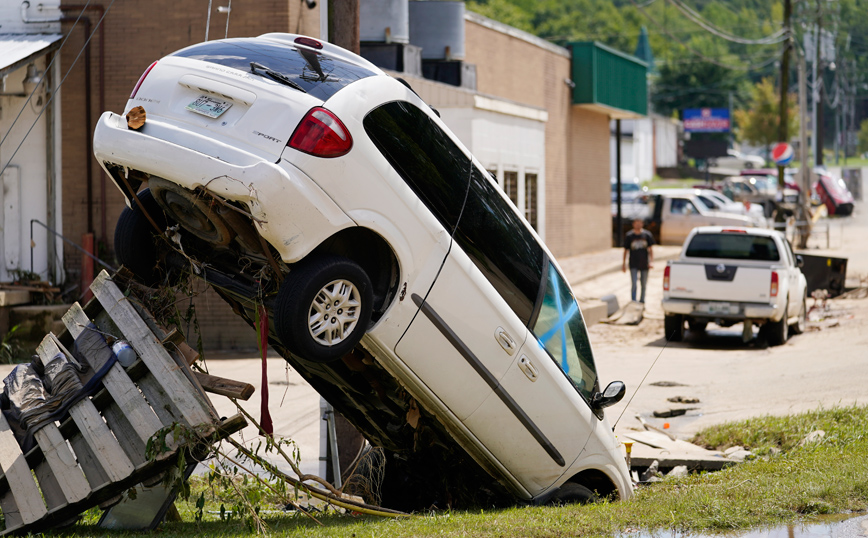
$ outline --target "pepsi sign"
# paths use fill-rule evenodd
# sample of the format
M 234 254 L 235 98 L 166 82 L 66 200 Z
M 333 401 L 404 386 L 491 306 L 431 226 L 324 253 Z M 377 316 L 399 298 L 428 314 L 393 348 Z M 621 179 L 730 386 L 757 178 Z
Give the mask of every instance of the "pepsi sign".
M 772 150 L 771 156 L 776 165 L 784 166 L 790 164 L 794 158 L 794 149 L 790 144 L 782 142 L 777 144 L 776 144 Z

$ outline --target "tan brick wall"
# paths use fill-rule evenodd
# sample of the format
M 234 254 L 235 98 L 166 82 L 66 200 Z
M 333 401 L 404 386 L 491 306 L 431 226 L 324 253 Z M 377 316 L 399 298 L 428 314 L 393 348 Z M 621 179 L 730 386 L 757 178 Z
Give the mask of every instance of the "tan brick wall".
M 100 66 L 99 33 L 95 33 L 90 43 L 91 112 L 90 127 L 86 123 L 85 76 L 85 54 L 71 67 L 85 40 L 84 24 L 80 22 L 74 30 L 71 22 L 63 23 L 63 32 L 72 34 L 62 51 L 61 74 L 72 69 L 61 90 L 62 140 L 62 212 L 64 236 L 77 243 L 88 230 L 87 159 L 92 164 L 92 227 L 98 246 L 98 255 L 113 264 L 113 237 L 115 224 L 124 205 L 122 196 L 88 152 L 88 141 L 92 136 L 93 126 L 103 110 L 122 111 L 134 85 L 148 65 L 169 53 L 204 40 L 208 2 L 179 2 L 172 0 L 150 0 L 146 2 L 116 2 L 103 21 L 104 41 L 104 105 L 100 106 Z M 254 36 L 269 32 L 287 32 L 319 36 L 319 8 L 310 11 L 300 0 L 234 0 L 229 20 L 228 37 Z M 226 326 L 235 315 L 215 296 L 214 308 L 203 309 L 202 324 L 210 326 L 212 315 L 219 330 L 211 340 L 235 342 L 235 329 Z M 64 254 L 69 283 L 79 282 L 82 256 L 75 249 L 67 247 Z M 214 2 L 208 39 L 222 39 L 226 31 L 226 15 L 216 12 L 219 2 Z M 91 9 L 86 13 L 95 29 L 100 17 L 100 11 Z M 68 9 L 66 15 L 75 18 L 80 11 Z M 105 212 L 105 229 L 102 224 L 103 207 Z M 228 309 L 228 316 L 221 309 Z
M 476 65 L 477 90 L 482 93 L 546 109 L 548 114 L 545 130 L 546 154 L 545 158 L 546 242 L 555 256 L 564 257 L 608 248 L 611 244 L 609 206 L 609 131 L 607 115 L 575 107 L 571 103 L 570 89 L 564 81 L 571 76 L 569 58 L 519 38 L 468 20 L 465 26 L 466 61 Z
M 204 350 L 209 351 L 219 350 L 226 351 L 232 350 L 254 352 L 258 350 L 256 330 L 233 312 L 231 308 L 220 296 L 201 281 L 197 281 L 194 288 L 198 294 L 193 298 Z M 195 348 L 197 335 L 192 330 L 189 339 Z
M 572 136 L 569 154 L 569 187 L 567 191 L 567 200 L 572 210 L 571 215 L 570 229 L 565 231 L 565 236 L 569 237 L 565 248 L 572 249 L 577 253 L 600 250 L 611 246 L 610 185 L 610 146 L 609 119 L 607 115 L 572 105 L 569 116 Z

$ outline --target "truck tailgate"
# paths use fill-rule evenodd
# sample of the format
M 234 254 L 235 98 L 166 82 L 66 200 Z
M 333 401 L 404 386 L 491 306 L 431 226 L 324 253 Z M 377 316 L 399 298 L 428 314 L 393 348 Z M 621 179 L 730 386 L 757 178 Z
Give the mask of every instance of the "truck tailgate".
M 735 302 L 768 302 L 770 298 L 771 268 L 728 263 L 717 260 L 705 263 L 699 262 L 670 262 L 670 298 Z

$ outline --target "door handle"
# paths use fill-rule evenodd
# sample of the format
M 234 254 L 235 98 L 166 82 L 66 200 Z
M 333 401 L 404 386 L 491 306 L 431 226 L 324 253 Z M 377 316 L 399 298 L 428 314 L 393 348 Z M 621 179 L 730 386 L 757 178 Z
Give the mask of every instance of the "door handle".
M 528 357 L 522 354 L 518 362 L 519 367 L 524 373 L 532 382 L 536 381 L 538 377 L 538 373 L 535 367 Z
M 516 350 L 516 344 L 514 340 L 510 337 L 502 327 L 498 327 L 495 332 L 495 338 L 502 348 L 511 356 L 513 355 Z

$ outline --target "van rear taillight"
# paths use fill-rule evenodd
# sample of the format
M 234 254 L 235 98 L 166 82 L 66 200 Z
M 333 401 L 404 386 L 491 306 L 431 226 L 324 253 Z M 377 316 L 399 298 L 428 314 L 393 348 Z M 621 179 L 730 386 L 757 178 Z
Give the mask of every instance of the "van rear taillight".
M 778 295 L 779 283 L 779 279 L 777 271 L 772 271 L 771 275 L 770 292 L 770 297 L 775 297 Z
M 663 286 L 663 290 L 665 291 L 669 291 L 670 287 L 670 266 L 667 265 L 664 270 Z
M 315 107 L 307 113 L 296 128 L 287 145 L 289 147 L 308 154 L 320 157 L 329 158 L 342 156 L 349 152 L 353 143 L 351 135 L 344 125 L 332 112 L 320 107 Z
M 139 79 L 134 88 L 129 98 L 129 99 L 133 99 L 136 95 L 140 87 L 146 78 L 153 68 L 157 65 L 158 61 L 155 61 L 147 68 Z

